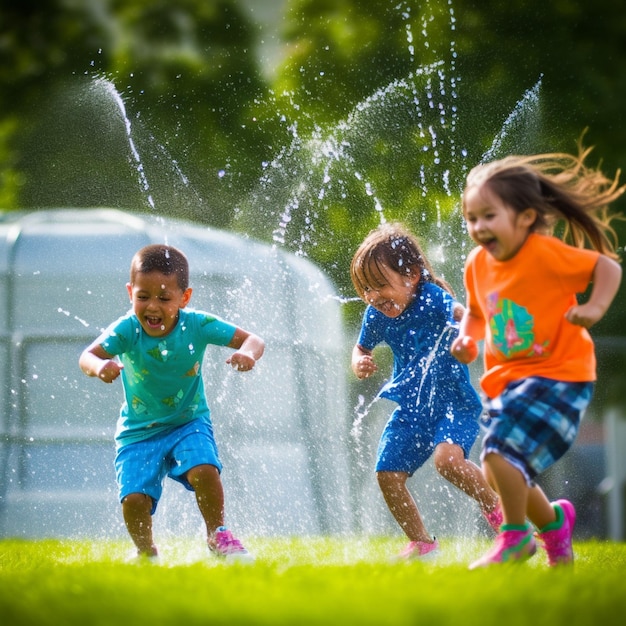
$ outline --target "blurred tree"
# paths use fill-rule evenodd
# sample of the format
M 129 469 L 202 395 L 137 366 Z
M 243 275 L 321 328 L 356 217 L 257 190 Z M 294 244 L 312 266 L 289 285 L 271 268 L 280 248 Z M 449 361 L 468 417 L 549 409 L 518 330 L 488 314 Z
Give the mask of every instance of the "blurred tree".
M 307 113 L 301 123 L 335 123 L 347 117 L 356 105 L 395 79 L 406 77 L 416 66 L 440 62 L 450 56 L 450 12 L 447 3 L 436 0 L 423 2 L 403 1 L 392 3 L 385 0 L 292 0 L 288 5 L 286 26 L 282 32 L 286 47 L 283 64 L 278 71 L 278 78 L 274 87 L 277 93 L 290 95 L 295 106 Z
M 541 115 L 537 120 L 537 128 L 528 130 L 530 141 L 519 151 L 528 152 L 542 150 L 575 152 L 577 141 L 585 130 L 584 143 L 595 147 L 589 161 L 589 165 L 600 165 L 607 174 L 612 175 L 623 166 L 626 142 L 626 75 L 623 71 L 623 50 L 617 43 L 626 39 L 626 16 L 621 0 L 599 0 L 593 3 L 562 0 L 546 3 L 530 3 L 519 0 L 502 3 L 497 0 L 483 0 L 478 4 L 470 0 L 454 0 L 457 18 L 458 68 L 463 80 L 462 97 L 465 125 L 462 131 L 464 141 L 474 135 L 478 142 L 467 141 L 472 162 L 476 162 L 489 142 L 494 120 L 505 120 L 519 95 L 542 76 L 540 95 Z M 594 330 L 595 334 L 621 335 L 626 324 L 626 308 L 617 304 Z M 622 247 L 626 241 L 626 222 L 616 222 Z M 626 213 L 626 197 L 622 196 L 613 208 Z M 616 304 L 626 296 L 626 281 L 624 281 Z
M 27 0 L 19 3 L 4 1 L 0 4 L 0 118 L 2 122 L 0 126 L 0 166 L 3 172 L 1 197 L 3 208 L 17 208 L 30 205 L 28 188 L 35 184 L 45 185 L 46 181 L 32 180 L 27 169 L 34 165 L 35 155 L 28 154 L 24 144 L 30 135 L 37 132 L 39 117 L 45 112 L 47 102 L 63 74 L 70 74 L 79 67 L 84 70 L 86 58 L 93 58 L 94 45 L 107 39 L 107 24 L 93 11 L 94 5 L 89 3 L 82 7 L 55 0 Z
M 273 129 L 271 122 L 256 120 L 252 111 L 255 102 L 265 99 L 267 90 L 252 52 L 253 44 L 250 26 L 233 0 L 183 0 L 173 3 L 168 0 L 113 1 L 112 8 L 120 27 L 110 70 L 126 87 L 129 110 L 141 113 L 143 128 L 158 129 L 161 144 L 203 199 L 199 206 L 176 207 L 177 197 L 168 197 L 166 212 L 183 213 L 188 217 L 222 227 L 229 227 L 238 198 L 255 184 L 260 175 L 261 162 L 271 154 Z M 153 166 L 171 165 L 167 159 L 158 158 Z
M 465 170 L 479 160 L 499 134 L 501 151 L 574 150 L 576 140 L 588 125 L 587 142 L 598 146 L 595 155 L 610 172 L 621 166 L 626 129 L 623 106 L 626 78 L 619 63 L 626 24 L 620 0 L 599 0 L 593 5 L 560 0 L 550 3 L 451 0 L 291 0 L 285 4 L 283 59 L 268 90 L 253 53 L 253 32 L 236 0 L 90 0 L 30 0 L 0 4 L 0 197 L 7 208 L 65 205 L 88 206 L 104 204 L 146 210 L 152 199 L 156 212 L 238 230 L 313 258 L 330 274 L 343 296 L 353 295 L 346 268 L 359 239 L 382 219 L 402 219 L 415 229 L 437 254 L 435 260 L 459 290 L 459 263 L 469 245 L 457 210 Z M 542 76 L 536 103 L 508 127 L 505 120 Z M 142 166 L 128 143 L 130 126 Z M 620 319 L 608 322 L 607 332 L 617 332 Z
M 159 212 L 228 227 L 238 197 L 258 179 L 262 160 L 271 152 L 272 123 L 257 124 L 250 113 L 254 102 L 264 97 L 265 87 L 252 52 L 252 32 L 234 0 L 181 0 L 176 3 L 148 0 L 96 0 L 78 3 L 71 0 L 50 0 L 0 6 L 0 114 L 4 120 L 0 157 L 14 169 L 20 188 L 4 195 L 9 208 L 60 205 L 92 206 L 101 204 L 146 210 L 149 198 Z M 134 142 L 142 161 L 141 165 L 132 151 L 126 129 L 131 122 Z M 110 89 L 94 88 L 98 75 L 110 83 Z M 140 169 L 150 184 L 149 193 L 137 178 Z M 8 124 L 11 118 L 19 117 L 19 124 Z

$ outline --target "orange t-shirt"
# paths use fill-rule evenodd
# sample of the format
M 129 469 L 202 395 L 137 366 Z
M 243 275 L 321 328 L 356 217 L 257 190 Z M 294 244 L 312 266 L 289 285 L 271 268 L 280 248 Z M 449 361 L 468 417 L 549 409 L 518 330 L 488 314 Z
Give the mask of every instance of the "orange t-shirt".
M 531 234 L 515 257 L 503 262 L 498 261 L 481 247 L 473 249 L 466 262 L 464 278 L 469 312 L 485 321 L 485 372 L 481 380 L 481 388 L 491 398 L 499 395 L 510 382 L 531 376 L 538 376 L 557 380 L 575 382 L 592 381 L 596 380 L 596 362 L 593 342 L 586 328 L 569 323 L 564 317 L 567 310 L 577 302 L 576 295 L 587 289 L 600 253 L 593 250 L 571 247 L 555 237 L 536 234 Z

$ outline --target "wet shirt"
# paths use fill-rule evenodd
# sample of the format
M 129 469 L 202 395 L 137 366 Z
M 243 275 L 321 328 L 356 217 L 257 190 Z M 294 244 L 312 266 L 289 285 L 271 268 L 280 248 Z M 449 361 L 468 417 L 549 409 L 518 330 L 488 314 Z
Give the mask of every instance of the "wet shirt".
M 572 324 L 565 319 L 566 311 L 577 302 L 576 294 L 584 292 L 590 283 L 599 255 L 596 251 L 569 246 L 556 237 L 532 234 L 513 258 L 506 261 L 498 261 L 482 248 L 475 248 L 467 258 L 465 273 L 465 282 L 468 295 L 468 307 L 472 314 L 484 320 L 486 331 L 484 357 L 486 371 L 480 383 L 487 396 L 493 398 L 499 395 L 510 382 L 531 376 L 536 376 L 568 382 L 590 382 L 595 380 L 596 361 L 593 342 L 586 328 Z
M 206 400 L 202 375 L 202 363 L 207 344 L 225 346 L 229 344 L 236 330 L 235 326 L 207 313 L 190 309 L 180 309 L 177 325 L 168 335 L 161 337 L 152 337 L 145 333 L 135 315 L 131 312 L 114 322 L 101 336 L 99 344 L 108 353 L 119 358 L 124 367 L 121 372 L 125 399 L 120 412 L 116 435 L 118 447 L 137 441 L 143 440 L 172 427 L 184 424 L 196 418 L 210 421 L 210 411 Z
M 390 347 L 394 358 L 392 379 L 383 386 L 378 395 L 396 402 L 405 409 L 419 411 L 423 419 L 437 420 L 453 406 L 459 410 L 480 413 L 481 403 L 470 381 L 468 368 L 457 361 L 450 353 L 450 344 L 458 334 L 458 326 L 453 317 L 455 300 L 449 293 L 433 283 L 425 282 L 419 284 L 415 299 L 402 314 L 395 318 L 388 317 L 370 305 L 365 311 L 358 342 L 361 347 L 371 352 L 378 344 L 385 343 Z

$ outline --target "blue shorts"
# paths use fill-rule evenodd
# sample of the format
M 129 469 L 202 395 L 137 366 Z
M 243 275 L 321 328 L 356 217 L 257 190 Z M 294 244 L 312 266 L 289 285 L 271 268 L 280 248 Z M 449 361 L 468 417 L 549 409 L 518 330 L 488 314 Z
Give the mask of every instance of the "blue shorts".
M 435 421 L 425 420 L 423 413 L 408 410 L 398 407 L 391 415 L 382 433 L 378 448 L 376 471 L 403 472 L 411 476 L 429 459 L 438 445 L 445 442 L 458 445 L 463 449 L 466 459 L 479 433 L 478 413 L 460 412 L 456 414 L 451 406 L 443 417 Z
M 194 490 L 186 479 L 186 473 L 194 467 L 204 464 L 214 465 L 221 473 L 222 466 L 220 462 L 211 424 L 199 419 L 195 419 L 187 424 L 159 434 L 146 440 L 125 445 L 117 451 L 115 463 L 120 502 L 131 493 L 142 493 L 151 497 L 153 502 L 151 514 L 154 514 L 162 492 L 164 478 L 168 476 L 184 485 L 189 490 Z
M 594 385 L 590 382 L 563 382 L 540 377 L 530 377 L 509 384 L 500 396 L 484 401 L 487 414 L 483 419 L 486 432 L 482 446 L 481 460 L 489 453 L 497 453 L 522 472 L 529 486 L 533 486 L 534 478 L 551 466 L 570 448 L 576 438 L 581 418 L 591 399 Z

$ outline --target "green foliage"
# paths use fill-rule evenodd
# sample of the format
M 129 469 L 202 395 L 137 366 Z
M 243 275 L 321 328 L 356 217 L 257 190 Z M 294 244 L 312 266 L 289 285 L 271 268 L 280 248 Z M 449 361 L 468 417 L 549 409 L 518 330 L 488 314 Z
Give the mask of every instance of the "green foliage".
M 17 196 L 21 181 L 21 176 L 19 171 L 15 167 L 13 161 L 14 157 L 14 153 L 11 149 L 11 141 L 15 134 L 16 128 L 18 123 L 16 117 L 7 117 L 0 121 L 0 207 L 5 206 L 13 206 Z
M 331 276 L 342 296 L 353 295 L 347 272 L 351 254 L 365 234 L 382 219 L 401 219 L 418 233 L 439 269 L 460 293 L 460 267 L 469 244 L 457 211 L 464 174 L 498 139 L 500 153 L 574 149 L 583 129 L 590 127 L 585 141 L 598 147 L 594 155 L 610 173 L 620 167 L 624 155 L 626 75 L 621 70 L 621 43 L 626 33 L 626 19 L 619 0 L 600 0 L 595 4 L 566 2 L 543 3 L 449 0 L 288 0 L 275 30 L 282 36 L 278 65 L 272 72 L 262 72 L 256 50 L 259 34 L 240 0 L 91 0 L 52 0 L 0 6 L 0 128 L 1 197 L 4 209 L 52 206 L 108 206 L 156 212 L 242 232 L 312 258 Z M 598 332 L 621 334 L 626 313 L 613 308 Z M 504 122 L 536 85 L 538 99 L 509 126 Z M 112 94 L 96 89 L 98 79 L 109 81 L 125 105 L 125 118 Z M 139 164 L 128 143 L 127 124 L 141 160 Z M 621 239 L 626 239 L 626 223 L 618 226 Z
M 136 0 L 121 2 L 51 0 L 47 3 L 25 5 L 18 9 L 0 8 L 0 23 L 9 35 L 6 62 L 12 63 L 12 71 L 0 73 L 0 117 L 13 110 L 20 115 L 20 126 L 15 130 L 13 143 L 24 184 L 12 208 L 44 206 L 111 206 L 145 210 L 144 188 L 138 183 L 138 166 L 128 146 L 125 124 L 132 122 L 135 143 L 147 173 L 155 182 L 151 189 L 158 211 L 224 227 L 228 227 L 237 198 L 258 180 L 262 160 L 267 157 L 272 125 L 262 127 L 253 118 L 252 109 L 267 91 L 252 51 L 253 42 L 250 26 L 234 0 L 185 0 L 177 3 Z M 98 100 L 91 84 L 98 76 L 108 79 L 123 98 L 128 119 L 111 110 L 112 98 Z M 134 189 L 116 186 L 117 178 L 134 181 Z M 180 189 L 186 186 L 196 190 L 181 198 Z M 108 136 L 122 134 L 125 145 Z
M 436 63 L 449 56 L 449 37 L 450 21 L 447 3 L 440 2 L 424 3 L 410 2 L 390 3 L 384 0 L 365 2 L 361 0 L 295 0 L 288 5 L 288 20 L 283 32 L 288 51 L 274 87 L 276 92 L 289 94 L 313 124 L 336 123 L 350 114 L 355 105 L 395 79 L 404 78 L 418 66 Z
M 215 564 L 206 554 L 189 552 L 189 546 L 180 541 L 173 544 L 173 553 L 159 565 L 125 563 L 121 544 L 47 541 L 0 541 L 0 610 L 5 623 L 27 626 L 134 623 L 235 624 L 420 624 L 455 625 L 472 621 L 486 626 L 523 625 L 533 622 L 587 626 L 593 623 L 611 623 L 626 610 L 626 590 L 623 575 L 626 559 L 625 544 L 585 542 L 575 545 L 578 558 L 574 572 L 568 569 L 549 570 L 540 554 L 524 564 L 468 572 L 466 563 L 487 547 L 487 541 L 447 540 L 442 543 L 448 557 L 431 563 L 393 564 L 389 558 L 402 546 L 401 539 L 356 537 L 350 538 L 307 537 L 283 539 L 259 539 L 253 542 L 258 558 L 257 564 L 244 566 Z

